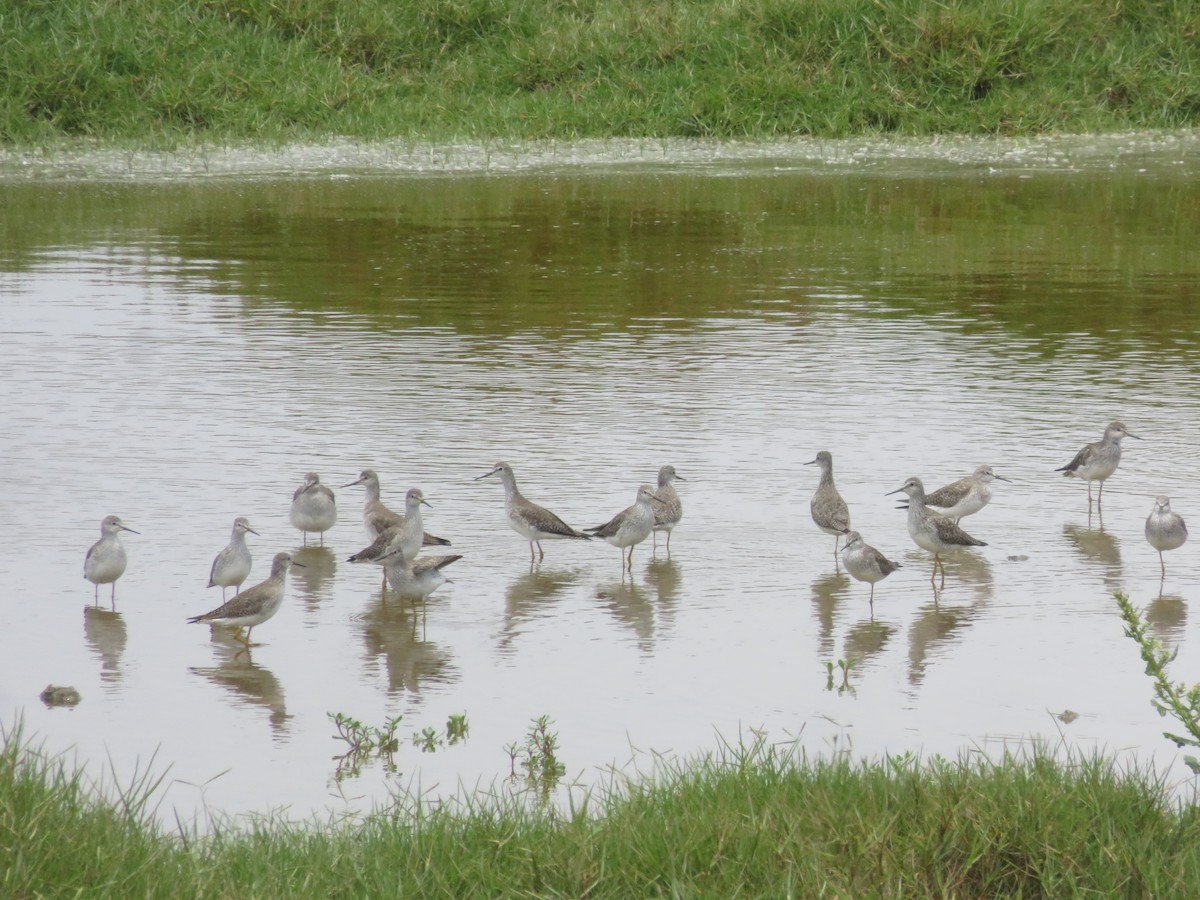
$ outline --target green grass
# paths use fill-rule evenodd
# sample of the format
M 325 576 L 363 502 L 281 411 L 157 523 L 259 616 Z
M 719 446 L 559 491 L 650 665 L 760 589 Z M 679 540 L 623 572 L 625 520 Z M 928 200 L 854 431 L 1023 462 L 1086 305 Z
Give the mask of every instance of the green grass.
M 1176 805 L 1149 772 L 1122 771 L 1105 758 L 1052 758 L 1041 750 L 999 761 L 849 763 L 846 759 L 816 760 L 766 747 L 730 748 L 710 757 L 661 770 L 654 780 L 615 781 L 596 798 L 603 809 L 558 816 L 502 798 L 421 811 L 406 803 L 362 821 L 325 826 L 262 822 L 200 838 L 160 832 L 149 820 L 155 787 L 142 778 L 119 805 L 96 800 L 79 775 L 10 733 L 0 759 L 0 896 L 226 897 L 505 896 L 549 897 L 782 896 L 1187 896 L 1200 881 L 1200 818 L 1196 805 Z
M 1182 0 L 841 0 L 175 0 L 5 0 L 0 3 L 0 144 L 34 145 L 81 137 L 154 145 L 190 141 L 285 141 L 329 137 L 454 139 L 655 136 L 771 137 L 793 135 L 1071 132 L 1195 126 L 1200 119 L 1200 5 Z

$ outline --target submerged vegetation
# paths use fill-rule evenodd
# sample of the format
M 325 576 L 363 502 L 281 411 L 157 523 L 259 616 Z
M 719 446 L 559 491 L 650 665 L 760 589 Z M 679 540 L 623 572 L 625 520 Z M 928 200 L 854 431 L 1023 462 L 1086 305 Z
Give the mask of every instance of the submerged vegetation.
M 760 741 L 686 764 L 661 768 L 653 779 L 613 780 L 593 803 L 564 814 L 509 798 L 469 801 L 433 808 L 405 800 L 361 821 L 324 826 L 271 822 L 217 828 L 212 834 L 169 833 L 154 823 L 156 782 L 142 777 L 116 802 L 100 800 L 82 776 L 21 738 L 10 732 L 0 755 L 0 893 L 6 896 L 398 896 L 787 896 L 1064 896 L 1085 893 L 1155 896 L 1186 896 L 1200 880 L 1200 807 L 1173 802 L 1164 783 L 1148 772 L 1122 771 L 1104 758 L 1055 758 L 1041 750 L 992 762 L 983 759 L 921 763 L 909 757 L 855 765 L 841 756 L 819 762 Z
M 127 0 L 34 0 L 0 7 L 0 144 L 33 145 L 77 137 L 166 144 L 187 140 L 301 140 L 337 136 L 446 139 L 808 135 L 1071 132 L 1195 126 L 1200 118 L 1200 5 L 1176 0 L 1088 0 L 1067 4 L 1036 0 L 512 0 Z

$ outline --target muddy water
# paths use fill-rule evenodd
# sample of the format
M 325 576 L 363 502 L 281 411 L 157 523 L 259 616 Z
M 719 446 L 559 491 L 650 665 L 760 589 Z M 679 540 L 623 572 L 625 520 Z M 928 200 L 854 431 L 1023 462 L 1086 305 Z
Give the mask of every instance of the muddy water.
M 4 171 L 0 250 L 5 542 L 0 547 L 0 711 L 56 750 L 69 749 L 98 776 L 166 768 L 165 820 L 284 809 L 292 816 L 371 807 L 396 790 L 508 789 L 509 753 L 538 715 L 552 716 L 569 779 L 584 785 L 653 751 L 690 756 L 757 728 L 815 751 L 955 753 L 1045 740 L 1134 755 L 1185 776 L 1111 596 L 1122 589 L 1147 608 L 1156 632 L 1179 650 L 1177 677 L 1198 680 L 1188 618 L 1200 571 L 1192 544 L 1168 554 L 1166 579 L 1141 530 L 1157 493 L 1186 517 L 1200 507 L 1199 303 L 1200 184 L 1194 140 L 1147 138 L 1109 144 L 955 149 L 829 145 L 797 151 L 564 150 L 522 163 L 399 167 L 315 158 L 306 164 L 119 174 L 98 163 Z M 525 494 L 579 527 L 604 523 L 668 462 L 679 470 L 685 513 L 670 548 L 639 546 L 623 579 L 617 550 L 601 542 L 547 542 L 539 565 L 504 520 L 502 487 L 478 475 L 506 459 Z M 361 488 L 340 488 L 369 466 L 380 473 L 384 500 L 397 509 L 408 486 L 424 489 L 426 526 L 463 555 L 423 613 L 381 598 L 378 571 L 345 561 L 365 544 Z M 944 590 L 931 589 L 929 555 L 915 547 L 889 493 L 914 474 L 934 488 L 984 463 L 1013 481 L 962 526 L 989 545 L 948 559 Z M 283 608 L 243 653 L 225 631 L 185 623 L 220 602 L 206 575 L 237 514 L 250 517 L 255 582 L 279 549 L 298 554 Z M 873 619 L 866 585 L 848 579 L 809 516 L 817 450 L 829 449 L 856 529 L 904 568 L 877 586 Z M 1116 418 L 1137 435 L 1090 518 L 1085 486 L 1054 473 Z M 402 715 L 394 772 L 374 760 L 339 778 L 334 712 L 375 724 Z M 130 562 L 112 604 L 81 577 L 83 555 L 109 512 L 142 533 L 124 536 Z M 287 522 L 291 493 L 310 469 L 337 490 L 338 524 L 313 548 Z M 423 754 L 410 736 L 465 712 L 469 739 Z M 50 682 L 77 686 L 84 699 L 73 709 L 45 708 L 37 695 Z M 854 660 L 847 690 L 828 685 L 826 664 Z

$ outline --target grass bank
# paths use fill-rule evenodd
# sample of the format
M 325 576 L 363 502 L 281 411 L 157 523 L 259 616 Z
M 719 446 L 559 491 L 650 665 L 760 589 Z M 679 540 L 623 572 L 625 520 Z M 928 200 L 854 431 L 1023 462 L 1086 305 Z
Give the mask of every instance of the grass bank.
M 81 137 L 154 146 L 190 141 L 295 141 L 330 137 L 451 139 L 705 136 L 766 138 L 788 135 L 1077 132 L 1197 126 L 1200 117 L 1200 5 L 1185 0 L 716 0 L 256 0 L 28 0 L 0 5 L 0 144 L 28 146 Z
M 153 784 L 129 792 L 125 804 L 102 803 L 61 760 L 47 759 L 18 736 L 10 736 L 0 758 L 0 893 L 6 896 L 172 897 L 291 896 L 589 896 L 1068 896 L 1093 892 L 1107 896 L 1187 896 L 1200 881 L 1200 815 L 1195 805 L 1178 807 L 1167 798 L 1161 783 L 1145 773 L 1122 773 L 1102 758 L 1056 761 L 1040 753 L 1001 761 L 857 764 L 811 760 L 758 748 L 731 751 L 666 772 L 654 782 L 636 782 L 608 792 L 604 816 L 555 817 L 502 802 L 421 814 L 402 809 L 361 822 L 324 828 L 265 823 L 197 839 L 164 833 L 149 823 Z

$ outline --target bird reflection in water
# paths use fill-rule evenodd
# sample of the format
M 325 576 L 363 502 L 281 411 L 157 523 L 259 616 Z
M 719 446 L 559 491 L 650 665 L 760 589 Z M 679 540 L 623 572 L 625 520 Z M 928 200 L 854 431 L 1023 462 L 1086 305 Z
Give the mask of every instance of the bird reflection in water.
M 1170 594 L 1158 596 L 1149 603 L 1145 610 L 1145 620 L 1155 634 L 1170 649 L 1177 647 L 1184 637 L 1185 628 L 1187 621 L 1187 602 L 1182 596 Z
M 655 624 L 654 610 L 647 592 L 632 581 L 610 582 L 597 585 L 595 595 L 605 610 L 621 625 L 632 630 L 637 637 L 639 649 L 645 653 L 651 652 L 654 646 Z
M 894 626 L 871 618 L 854 624 L 847 631 L 844 642 L 844 658 L 855 660 L 855 668 L 859 669 L 881 651 L 898 629 Z
M 89 645 L 101 662 L 101 682 L 109 688 L 114 688 L 122 677 L 121 658 L 127 644 L 127 630 L 122 614 L 114 610 L 106 610 L 98 606 L 84 606 L 84 635 Z
M 950 573 L 950 589 L 945 589 L 940 584 L 932 591 L 935 605 L 941 602 L 943 598 L 951 600 L 960 599 L 963 588 L 970 592 L 969 603 L 987 603 L 993 599 L 994 582 L 992 565 L 989 559 L 981 554 L 966 552 L 961 552 L 947 557 L 944 561 L 944 570 Z
M 938 646 L 961 637 L 961 631 L 972 623 L 982 612 L 986 604 L 944 607 L 934 602 L 921 607 L 909 628 L 909 655 L 908 678 L 910 684 L 918 686 L 922 681 L 929 658 L 937 653 Z
M 332 582 L 337 566 L 335 553 L 330 547 L 318 546 L 309 546 L 297 549 L 293 553 L 293 560 L 304 568 L 293 568 L 290 573 L 290 580 L 293 593 L 303 601 L 306 610 L 311 611 L 323 601 L 329 600 L 332 596 Z
M 528 572 L 515 577 L 505 590 L 505 607 L 504 626 L 500 641 L 501 650 L 511 650 L 514 639 L 524 632 L 526 623 L 536 619 L 547 613 L 563 591 L 578 580 L 580 576 L 576 570 L 532 568 Z
M 191 667 L 190 671 L 229 691 L 240 705 L 261 707 L 267 710 L 270 726 L 276 738 L 285 735 L 290 717 L 286 709 L 284 690 L 278 678 L 267 668 L 254 662 L 251 651 L 237 638 L 234 628 L 213 627 L 211 642 L 218 665 L 210 667 Z
M 458 680 L 459 673 L 451 661 L 451 654 L 439 645 L 427 640 L 425 622 L 419 622 L 419 611 L 407 604 L 393 603 L 372 603 L 366 613 L 357 621 L 366 649 L 368 673 L 377 671 L 378 658 L 382 657 L 386 671 L 389 695 L 407 691 L 418 699 L 424 687 L 434 684 L 449 684 Z
M 841 570 L 821 575 L 812 582 L 812 599 L 814 611 L 819 624 L 818 641 L 818 654 L 823 658 L 833 653 L 833 633 L 836 623 L 838 608 L 841 603 L 848 598 L 851 588 L 851 578 Z
M 682 573 L 679 563 L 667 558 L 663 559 L 653 558 L 646 564 L 644 581 L 655 594 L 656 614 L 661 626 L 667 626 L 674 622 L 681 583 Z
M 1076 524 L 1064 524 L 1063 529 L 1064 537 L 1081 556 L 1090 563 L 1100 565 L 1104 567 L 1103 577 L 1106 587 L 1110 590 L 1120 590 L 1123 585 L 1123 568 L 1119 540 L 1116 536 L 1104 531 L 1102 527 L 1098 530 L 1082 527 Z

